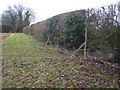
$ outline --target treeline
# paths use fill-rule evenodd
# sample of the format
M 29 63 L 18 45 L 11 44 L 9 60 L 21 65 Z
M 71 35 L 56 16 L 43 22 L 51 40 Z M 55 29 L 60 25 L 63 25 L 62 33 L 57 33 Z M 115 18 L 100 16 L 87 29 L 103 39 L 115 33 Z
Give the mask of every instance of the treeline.
M 94 53 L 99 52 L 99 55 L 103 56 L 101 57 L 105 57 L 108 59 L 109 57 L 114 59 L 115 62 L 120 62 L 120 39 L 120 23 L 118 19 L 118 17 L 120 10 L 120 6 L 116 4 L 112 5 L 111 5 L 104 7 L 103 7 L 96 9 L 93 8 L 85 10 L 82 10 L 71 12 L 66 13 L 58 15 L 41 22 L 34 24 L 30 26 L 25 27 L 24 30 L 25 33 L 33 35 L 38 41 L 42 41 L 47 43 L 45 44 L 51 44 L 61 46 L 67 49 L 71 49 L 73 50 L 78 48 L 84 43 L 85 39 L 85 29 L 87 29 L 87 49 L 90 52 Z
M 34 11 L 32 9 L 22 6 L 24 5 L 18 4 L 17 5 L 11 6 L 8 7 L 8 10 L 5 10 L 2 14 L 1 21 L 2 33 L 6 33 L 13 32 L 11 33 L 18 32 L 23 32 L 23 27 L 28 26 L 31 22 L 32 21 L 34 20 L 35 16 L 34 15 Z

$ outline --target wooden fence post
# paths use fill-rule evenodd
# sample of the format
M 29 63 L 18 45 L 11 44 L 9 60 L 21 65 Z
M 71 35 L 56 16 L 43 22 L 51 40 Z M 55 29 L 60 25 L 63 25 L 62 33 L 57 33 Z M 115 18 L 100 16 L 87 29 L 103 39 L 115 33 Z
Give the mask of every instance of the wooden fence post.
M 85 29 L 85 39 L 84 52 L 84 59 L 87 59 L 87 26 Z

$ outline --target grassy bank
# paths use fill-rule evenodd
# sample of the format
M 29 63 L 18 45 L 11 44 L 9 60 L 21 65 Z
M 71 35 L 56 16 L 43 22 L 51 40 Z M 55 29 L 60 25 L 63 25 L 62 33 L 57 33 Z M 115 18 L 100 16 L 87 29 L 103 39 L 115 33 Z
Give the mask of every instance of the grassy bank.
M 2 70 L 3 76 L 2 78 L 3 88 L 17 87 L 21 88 L 22 87 L 38 87 L 36 88 L 45 87 L 86 87 L 84 88 L 89 87 L 117 87 L 117 76 L 115 75 L 111 75 L 103 71 L 102 72 L 102 67 L 93 63 L 80 59 L 73 60 L 68 58 L 68 56 L 61 54 L 57 52 L 57 48 L 51 46 L 47 46 L 42 43 L 38 43 L 37 40 L 36 40 L 30 36 L 29 36 L 25 34 L 20 33 L 16 34 L 12 34 L 7 38 L 3 41 L 2 46 Z M 94 67 L 97 66 L 98 68 Z

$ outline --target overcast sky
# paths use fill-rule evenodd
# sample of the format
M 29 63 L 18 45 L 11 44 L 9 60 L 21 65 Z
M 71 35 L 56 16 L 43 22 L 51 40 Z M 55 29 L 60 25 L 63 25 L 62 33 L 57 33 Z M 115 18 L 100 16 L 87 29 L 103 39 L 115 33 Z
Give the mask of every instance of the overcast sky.
M 0 14 L 5 10 L 9 7 L 7 6 L 12 6 L 12 5 L 20 3 L 24 5 L 26 7 L 32 8 L 35 12 L 36 19 L 35 22 L 41 21 L 51 17 L 58 14 L 67 12 L 77 10 L 88 8 L 92 8 L 91 7 L 95 8 L 108 5 L 111 4 L 118 3 L 120 0 L 0 0 Z

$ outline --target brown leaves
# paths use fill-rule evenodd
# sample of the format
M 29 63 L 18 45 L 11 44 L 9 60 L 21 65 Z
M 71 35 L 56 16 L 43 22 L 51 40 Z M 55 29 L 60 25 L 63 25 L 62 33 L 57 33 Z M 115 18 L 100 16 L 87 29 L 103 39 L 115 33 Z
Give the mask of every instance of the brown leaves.
M 19 37 L 20 41 L 16 40 L 15 43 L 19 43 L 16 46 L 11 43 L 12 44 L 5 43 L 5 45 L 3 53 L 2 68 L 3 78 L 2 76 L 3 82 L 3 88 L 15 87 L 19 88 L 18 87 L 22 88 L 23 87 L 29 87 L 29 88 L 33 87 L 40 88 L 51 87 L 55 88 L 57 87 L 59 88 L 64 87 L 64 88 L 68 87 L 73 88 L 73 87 L 78 88 L 102 87 L 117 87 L 117 76 L 113 75 L 113 73 L 109 73 L 111 70 L 106 67 L 102 67 L 102 65 L 93 61 L 88 60 L 84 60 L 82 56 L 81 55 L 80 59 L 76 57 L 74 60 L 69 58 L 68 57 L 68 56 L 57 53 L 56 52 L 54 48 L 51 50 L 48 45 L 48 47 L 44 47 L 43 45 L 39 45 L 35 43 L 33 39 L 32 39 L 34 43 L 31 44 L 31 40 L 26 42 L 27 41 L 23 39 L 26 38 L 31 39 L 30 37 L 22 35 L 22 38 L 21 35 L 17 34 L 18 36 L 14 35 L 15 37 L 13 38 L 12 36 L 13 41 L 16 37 L 20 36 Z M 17 51 L 21 53 L 17 54 L 16 52 L 13 53 L 11 49 L 8 48 L 9 45 L 13 49 L 17 49 L 13 51 Z M 21 47 L 18 48 L 19 45 L 21 43 L 18 42 L 23 42 Z M 42 47 L 38 53 L 37 50 L 39 48 Z M 27 48 L 27 45 L 30 45 L 29 48 Z M 108 72 L 104 71 L 106 70 L 110 71 Z M 7 42 L 8 42 L 11 40 L 9 39 Z M 47 50 L 47 52 L 43 51 L 46 50 Z M 32 48 L 34 45 L 34 49 Z M 6 49 L 8 52 L 5 51 Z M 18 55 L 22 54 L 21 55 L 21 56 Z

